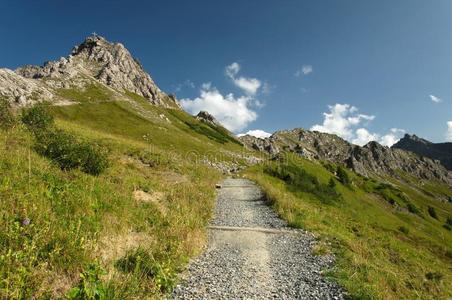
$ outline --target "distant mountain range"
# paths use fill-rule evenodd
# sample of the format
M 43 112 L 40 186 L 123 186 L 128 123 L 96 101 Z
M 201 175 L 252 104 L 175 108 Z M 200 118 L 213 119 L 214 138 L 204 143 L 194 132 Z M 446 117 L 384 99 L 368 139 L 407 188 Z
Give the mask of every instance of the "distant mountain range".
M 154 82 L 151 77 L 121 43 L 112 43 L 97 35 L 88 37 L 79 45 L 75 46 L 69 55 L 58 60 L 47 62 L 42 66 L 24 66 L 14 71 L 7 69 L 0 69 L 0 97 L 7 98 L 14 106 L 24 106 L 42 101 L 48 101 L 55 105 L 69 105 L 78 103 L 80 96 L 88 91 L 99 100 L 96 91 L 108 94 L 104 101 L 110 101 L 128 99 L 132 102 L 136 95 L 142 97 L 155 106 L 180 110 L 180 105 L 174 97 L 163 92 Z M 413 135 L 407 135 L 391 148 L 385 147 L 375 142 L 371 142 L 362 147 L 354 145 L 335 135 L 300 129 L 278 131 L 268 138 L 262 139 L 247 135 L 240 137 L 240 141 L 249 148 L 274 155 L 286 151 L 295 152 L 308 159 L 325 160 L 345 165 L 361 175 L 386 174 L 393 176 L 400 170 L 422 179 L 435 179 L 448 183 L 452 183 L 452 159 L 452 143 L 435 144 Z M 235 136 L 219 125 L 218 121 L 207 112 L 199 112 L 197 119 L 220 130 L 235 141 Z
M 392 148 L 396 149 L 401 149 L 415 153 L 421 156 L 423 156 L 440 161 L 442 165 L 450 171 L 452 171 L 452 142 L 444 143 L 433 143 L 429 141 L 419 137 L 415 135 L 406 134 L 402 139 L 392 146 Z
M 403 171 L 408 173 L 421 179 L 436 179 L 452 185 L 452 172 L 448 171 L 440 162 L 435 160 L 441 153 L 443 158 L 448 157 L 450 162 L 451 151 L 446 151 L 450 148 L 451 144 L 437 144 L 442 151 L 437 150 L 436 152 L 431 151 L 438 156 L 426 155 L 431 152 L 422 153 L 415 150 L 421 147 L 402 148 L 400 144 L 404 144 L 402 139 L 397 146 L 391 148 L 383 146 L 376 142 L 370 142 L 363 147 L 352 144 L 341 138 L 336 135 L 297 128 L 297 129 L 278 131 L 274 133 L 269 137 L 264 139 L 254 137 L 249 135 L 242 136 L 238 139 L 249 148 L 268 153 L 272 155 L 277 155 L 285 151 L 298 153 L 301 156 L 311 160 L 320 160 L 329 161 L 345 165 L 359 174 L 366 176 L 374 174 L 396 176 L 398 171 Z M 432 143 L 428 142 L 431 149 L 437 149 Z

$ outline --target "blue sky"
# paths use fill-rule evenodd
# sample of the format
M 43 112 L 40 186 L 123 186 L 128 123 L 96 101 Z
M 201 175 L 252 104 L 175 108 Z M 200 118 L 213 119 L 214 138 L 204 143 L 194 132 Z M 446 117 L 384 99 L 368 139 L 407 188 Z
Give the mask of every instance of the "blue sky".
M 67 55 L 72 47 L 94 31 L 110 40 L 123 43 L 141 62 L 162 90 L 176 94 L 190 112 L 205 107 L 215 110 L 215 114 L 237 133 L 255 129 L 271 132 L 276 130 L 296 127 L 313 128 L 324 131 L 335 132 L 358 144 L 373 138 L 382 142 L 387 138 L 400 136 L 405 131 L 439 142 L 446 140 L 447 122 L 452 120 L 452 0 L 379 0 L 348 0 L 276 1 L 266 0 L 234 1 L 94 1 L 14 1 L 0 0 L 0 67 L 14 68 L 26 64 L 38 64 Z

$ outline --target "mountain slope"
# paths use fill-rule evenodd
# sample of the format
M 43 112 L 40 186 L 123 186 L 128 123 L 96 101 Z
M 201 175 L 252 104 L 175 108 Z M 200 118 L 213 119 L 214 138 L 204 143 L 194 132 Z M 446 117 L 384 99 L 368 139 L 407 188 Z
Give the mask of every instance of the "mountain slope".
M 278 159 L 248 168 L 245 172 L 246 176 L 259 184 L 265 192 L 269 201 L 282 218 L 288 221 L 289 225 L 315 233 L 321 242 L 314 249 L 318 256 L 334 252 L 336 259 L 335 268 L 328 275 L 346 289 L 352 299 L 450 299 L 452 295 L 452 273 L 450 267 L 452 260 L 452 187 L 443 183 L 425 180 L 421 184 L 418 178 L 402 173 L 397 179 L 387 175 L 383 176 L 367 178 L 350 171 L 342 169 L 336 164 L 307 159 L 293 153 L 281 153 Z
M 424 139 L 420 138 L 415 135 L 406 134 L 406 135 L 391 147 L 394 149 L 400 149 L 412 152 L 417 154 L 423 156 L 436 160 L 440 161 L 442 165 L 450 171 L 452 171 L 452 143 L 433 143 Z
M 452 173 L 447 171 L 442 165 L 435 161 L 426 157 L 421 157 L 410 152 L 399 149 L 385 147 L 375 142 L 370 142 L 366 145 L 362 147 L 352 144 L 335 135 L 300 129 L 294 129 L 292 130 L 278 131 L 268 138 L 262 139 L 249 136 L 243 136 L 238 138 L 251 149 L 255 149 L 261 151 L 274 155 L 287 151 L 296 153 L 305 158 L 313 160 L 324 160 L 345 165 L 359 174 L 366 176 L 374 175 L 386 175 L 397 176 L 397 171 L 402 171 L 418 177 L 419 179 L 434 180 L 438 180 L 452 185 Z
M 79 168 L 61 170 L 57 160 L 38 154 L 36 137 L 23 126 L 18 118 L 12 127 L 0 127 L 0 240 L 0 298 L 10 299 L 43 298 L 83 298 L 95 293 L 108 299 L 159 298 L 171 290 L 176 281 L 176 276 L 192 256 L 199 252 L 205 242 L 205 227 L 211 215 L 214 202 L 214 187 L 223 173 L 242 168 L 253 155 L 248 151 L 223 127 L 201 121 L 179 109 L 177 102 L 159 89 L 123 46 L 112 44 L 99 37 L 90 37 L 67 58 L 38 67 L 25 67 L 15 71 L 0 69 L 0 101 L 11 103 L 20 115 L 21 107 L 47 100 L 44 108 L 55 118 L 56 134 L 72 135 L 78 145 L 94 145 L 108 154 L 109 167 L 98 176 L 91 176 Z M 59 150 L 58 144 L 44 146 Z M 0 126 L 4 115 L 0 111 Z M 78 155 L 72 152 L 65 155 Z
M 165 107 L 179 108 L 179 104 L 172 96 L 168 96 L 159 89 L 148 73 L 146 73 L 137 59 L 133 58 L 129 51 L 121 43 L 112 43 L 99 36 L 95 35 L 86 38 L 80 45 L 75 46 L 70 55 L 55 61 L 46 62 L 43 66 L 26 66 L 19 68 L 13 73 L 9 70 L 3 69 L 0 75 L 1 85 L 0 94 L 14 103 L 24 105 L 30 102 L 43 101 L 61 101 L 66 100 L 58 93 L 62 89 L 86 89 L 93 85 L 101 85 L 111 90 L 117 96 L 129 92 L 142 96 L 153 104 Z M 23 88 L 19 89 L 14 86 L 19 80 Z

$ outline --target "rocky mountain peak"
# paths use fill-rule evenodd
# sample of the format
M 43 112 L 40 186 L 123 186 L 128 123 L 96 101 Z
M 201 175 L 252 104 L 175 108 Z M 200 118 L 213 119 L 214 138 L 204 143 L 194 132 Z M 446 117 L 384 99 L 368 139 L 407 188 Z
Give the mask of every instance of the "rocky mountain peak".
M 449 170 L 452 170 L 452 143 L 433 143 L 425 139 L 412 135 L 406 134 L 402 139 L 392 146 L 393 149 L 401 149 L 415 153 L 422 156 L 428 157 L 432 159 L 440 161 L 443 166 Z
M 142 66 L 121 43 L 112 43 L 108 41 L 103 37 L 97 35 L 93 35 L 88 37 L 80 44 L 74 47 L 69 56 L 60 58 L 59 60 L 47 62 L 42 66 L 25 66 L 17 69 L 15 73 L 25 78 L 37 80 L 42 79 L 41 84 L 53 89 L 68 88 L 76 88 L 81 89 L 96 82 L 100 82 L 110 88 L 122 93 L 127 92 L 131 92 L 146 98 L 153 104 L 168 107 L 179 107 L 178 103 L 174 97 L 170 97 L 161 91 L 154 82 L 148 73 L 144 70 Z
M 411 134 L 405 134 L 403 138 L 399 140 L 398 144 L 399 143 L 405 143 L 409 142 L 422 143 L 428 145 L 428 144 L 432 144 L 431 142 L 425 139 L 421 138 L 414 134 L 410 135 Z

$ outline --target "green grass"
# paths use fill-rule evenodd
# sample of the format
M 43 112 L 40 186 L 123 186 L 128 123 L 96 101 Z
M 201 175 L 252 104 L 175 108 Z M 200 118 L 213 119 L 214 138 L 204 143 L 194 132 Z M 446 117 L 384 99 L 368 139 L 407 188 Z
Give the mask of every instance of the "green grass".
M 320 240 L 319 245 L 314 249 L 315 253 L 322 254 L 332 252 L 337 255 L 337 262 L 329 276 L 343 285 L 354 299 L 450 299 L 452 295 L 452 273 L 450 267 L 452 260 L 451 252 L 452 234 L 443 226 L 452 211 L 450 204 L 440 201 L 405 183 L 391 178 L 385 184 L 381 179 L 369 180 L 346 170 L 351 180 L 350 187 L 337 182 L 335 189 L 341 194 L 342 200 L 333 205 L 327 204 L 317 195 L 310 190 L 302 191 L 295 189 L 291 183 L 270 175 L 265 171 L 268 166 L 259 165 L 245 171 L 245 175 L 259 183 L 264 189 L 275 210 L 292 226 L 306 229 L 317 234 Z M 327 184 L 332 174 L 330 168 L 291 155 L 285 162 L 293 169 L 298 168 L 316 176 L 320 184 Z M 440 188 L 430 192 L 438 198 L 443 194 L 452 195 L 452 188 L 438 183 L 430 183 Z M 434 207 L 438 216 L 438 221 L 427 214 L 428 207 Z M 418 208 L 419 213 L 412 213 L 406 208 L 408 202 Z M 270 162 L 270 168 L 277 168 L 277 162 Z M 395 199 L 393 203 L 387 199 Z
M 72 99 L 79 97 L 80 104 L 50 108 L 58 128 L 84 141 L 97 144 L 108 152 L 109 167 L 98 176 L 86 174 L 77 169 L 63 171 L 57 164 L 35 152 L 33 146 L 33 136 L 23 125 L 0 131 L 0 240 L 0 297 L 9 299 L 83 297 L 99 293 L 108 299 L 159 298 L 172 289 L 178 274 L 187 265 L 188 259 L 199 252 L 205 241 L 205 227 L 211 216 L 215 193 L 214 185 L 221 179 L 221 173 L 200 163 L 201 158 L 210 156 L 227 161 L 237 160 L 233 154 L 241 154 L 243 147 L 232 141 L 221 143 L 190 129 L 184 122 L 198 122 L 186 113 L 173 114 L 171 110 L 152 106 L 142 99 L 125 99 L 121 101 L 83 101 L 98 94 L 96 90 L 88 90 L 88 94 L 79 95 L 71 90 Z M 160 118 L 161 113 L 171 121 Z
M 62 89 L 58 90 L 58 95 L 64 98 L 72 101 L 83 102 L 100 102 L 107 101 L 111 100 L 112 96 L 112 92 L 109 90 L 103 87 L 99 84 L 94 83 L 89 85 L 83 89 Z

